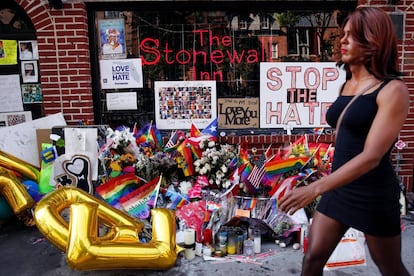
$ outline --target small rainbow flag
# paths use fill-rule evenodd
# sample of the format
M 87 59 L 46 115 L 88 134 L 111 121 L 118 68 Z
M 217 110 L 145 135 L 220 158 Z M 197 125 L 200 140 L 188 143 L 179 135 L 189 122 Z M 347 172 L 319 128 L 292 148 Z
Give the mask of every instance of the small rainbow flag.
M 245 201 L 244 208 L 242 209 L 247 210 L 251 210 L 255 208 L 257 203 L 257 199 L 255 198 L 249 198 L 249 199 Z
M 102 184 L 96 188 L 96 192 L 103 198 L 105 202 L 116 208 L 119 207 L 119 200 L 124 196 L 130 193 L 138 187 L 144 181 L 133 173 L 128 174 L 124 174 L 111 179 L 109 181 Z
M 157 149 L 162 149 L 163 147 L 162 137 L 160 132 L 152 122 L 148 123 L 143 128 L 139 130 L 135 137 L 136 137 L 136 144 L 139 145 L 146 143 L 150 144 Z
M 249 162 L 242 164 L 239 168 L 239 173 L 241 182 L 246 182 L 248 177 L 250 174 L 253 168 L 252 164 Z
M 192 150 L 190 149 L 191 145 L 184 141 L 177 147 L 177 151 L 182 155 L 183 161 L 181 165 L 179 167 L 182 169 L 185 176 L 189 176 L 193 175 L 195 171 L 193 163 L 194 163 Z
M 180 194 L 181 193 L 176 192 L 172 186 L 173 185 L 170 185 L 167 190 L 165 196 L 170 198 L 170 203 L 167 204 L 167 208 L 173 210 L 179 209 L 180 208 L 190 202 Z
M 310 157 L 292 157 L 294 158 L 282 159 L 272 159 L 265 163 L 265 171 L 268 176 L 269 177 L 280 174 L 285 173 L 292 170 L 299 169 L 305 165 L 308 161 Z

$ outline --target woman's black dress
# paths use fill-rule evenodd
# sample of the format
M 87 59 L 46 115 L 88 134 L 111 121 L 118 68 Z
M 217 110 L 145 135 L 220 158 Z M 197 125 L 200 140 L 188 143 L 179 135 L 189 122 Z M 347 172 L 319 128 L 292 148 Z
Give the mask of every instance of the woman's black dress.
M 390 159 L 391 148 L 385 155 L 378 166 L 356 180 L 332 191 L 323 194 L 317 208 L 318 211 L 346 225 L 357 229 L 369 235 L 384 236 L 393 236 L 401 233 L 400 209 L 400 190 L 399 181 L 393 169 Z M 333 172 L 362 151 L 368 132 L 378 110 L 376 99 L 378 94 L 387 82 L 384 82 L 381 86 L 370 94 L 362 95 L 352 103 L 343 117 L 335 146 L 334 158 L 332 166 Z M 339 96 L 329 109 L 326 116 L 328 123 L 335 128 L 339 115 L 353 96 Z

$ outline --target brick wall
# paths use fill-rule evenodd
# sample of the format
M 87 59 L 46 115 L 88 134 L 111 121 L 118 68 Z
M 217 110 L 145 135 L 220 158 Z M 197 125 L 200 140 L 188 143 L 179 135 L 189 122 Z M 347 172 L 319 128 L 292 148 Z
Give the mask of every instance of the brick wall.
M 36 29 L 38 43 L 39 57 L 39 67 L 41 79 L 43 98 L 44 111 L 46 115 L 62 112 L 68 124 L 77 124 L 81 120 L 92 124 L 94 119 L 92 93 L 89 43 L 86 8 L 84 4 L 80 3 L 70 4 L 65 4 L 64 9 L 58 10 L 52 10 L 48 8 L 47 1 L 41 1 L 15 0 L 24 9 L 31 19 Z
M 15 0 L 27 13 L 32 20 L 37 31 L 39 54 L 40 71 L 43 93 L 45 114 L 63 113 L 68 124 L 75 125 L 81 120 L 92 124 L 94 119 L 93 110 L 89 45 L 86 11 L 86 6 L 78 1 L 65 4 L 62 10 L 50 10 L 45 0 Z M 363 1 L 357 3 L 380 7 L 389 12 L 398 13 L 403 13 L 405 17 L 405 23 L 404 38 L 399 44 L 401 55 L 401 69 L 408 74 L 404 79 L 409 87 L 412 99 L 414 96 L 414 1 L 400 0 L 397 5 L 388 5 L 387 0 Z M 409 117 L 400 137 L 408 145 L 398 155 L 394 149 L 393 154 L 393 162 L 397 165 L 397 156 L 399 156 L 400 175 L 407 190 L 412 192 L 414 149 L 414 107 L 411 107 Z M 220 139 L 229 143 L 238 144 L 242 141 L 247 141 L 251 147 L 256 147 L 260 153 L 270 144 L 276 147 L 290 141 L 294 141 L 297 137 L 282 136 L 249 135 L 245 136 L 228 136 Z M 333 137 L 329 135 L 318 138 L 322 142 L 333 142 Z M 310 136 L 308 140 L 313 141 L 314 137 Z

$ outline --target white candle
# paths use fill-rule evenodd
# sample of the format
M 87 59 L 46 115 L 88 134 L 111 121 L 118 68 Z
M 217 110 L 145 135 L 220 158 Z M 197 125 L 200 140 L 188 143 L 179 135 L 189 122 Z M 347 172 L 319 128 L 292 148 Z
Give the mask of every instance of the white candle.
M 184 244 L 189 245 L 194 244 L 195 242 L 195 230 L 193 229 L 186 229 L 184 232 Z

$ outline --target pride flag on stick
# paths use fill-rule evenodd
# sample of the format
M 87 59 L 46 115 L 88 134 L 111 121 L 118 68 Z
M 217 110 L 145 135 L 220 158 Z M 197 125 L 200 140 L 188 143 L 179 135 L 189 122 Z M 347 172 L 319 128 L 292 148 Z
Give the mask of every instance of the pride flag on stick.
M 119 201 L 122 207 L 127 213 L 133 217 L 141 219 L 147 219 L 150 215 L 150 209 L 156 206 L 156 199 L 157 199 L 161 183 L 162 176 L 158 176 L 149 182 L 125 196 L 120 199 Z

